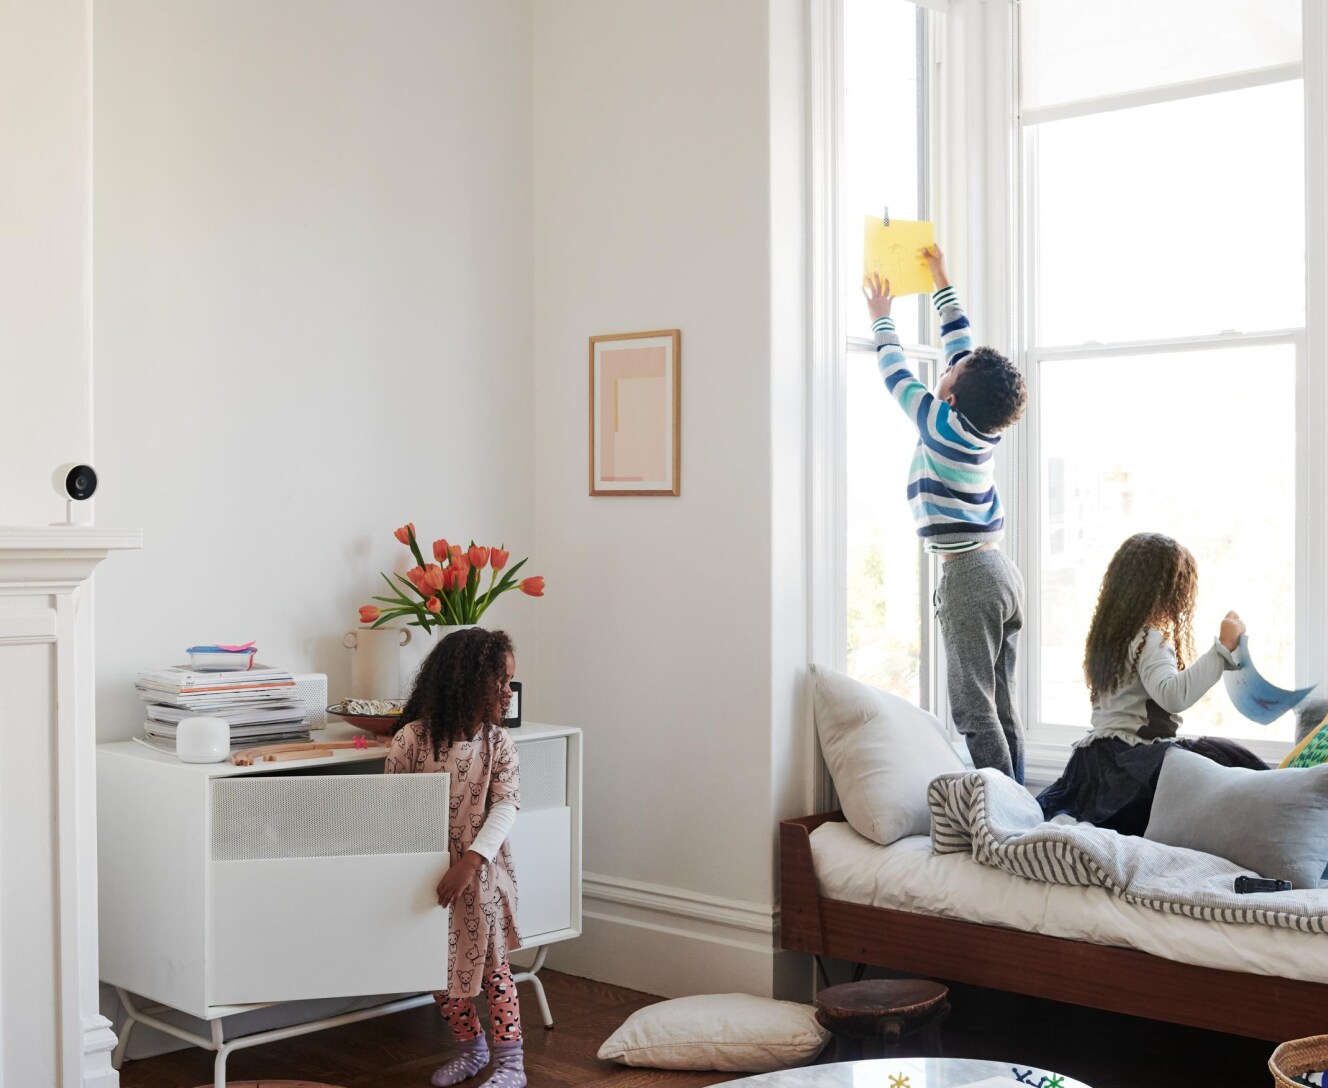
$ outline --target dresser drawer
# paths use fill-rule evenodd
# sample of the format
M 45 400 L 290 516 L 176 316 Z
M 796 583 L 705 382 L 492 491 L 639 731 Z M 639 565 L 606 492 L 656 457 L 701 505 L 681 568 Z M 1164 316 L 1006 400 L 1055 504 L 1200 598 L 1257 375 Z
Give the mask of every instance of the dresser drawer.
M 264 775 L 213 780 L 207 877 L 209 884 L 209 1005 L 228 1005 L 446 988 L 447 912 L 436 904 L 436 883 L 447 867 L 448 775 L 368 775 L 298 776 Z

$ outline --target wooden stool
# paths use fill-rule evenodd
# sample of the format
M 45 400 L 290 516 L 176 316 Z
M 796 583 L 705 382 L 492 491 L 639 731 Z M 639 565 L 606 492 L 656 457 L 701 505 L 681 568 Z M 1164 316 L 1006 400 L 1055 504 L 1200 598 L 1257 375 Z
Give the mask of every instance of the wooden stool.
M 940 1024 L 949 1013 L 948 988 L 938 983 L 925 980 L 867 980 L 832 986 L 817 993 L 814 1001 L 817 1021 L 834 1035 L 836 1046 L 836 1062 L 890 1056 L 905 1036 L 925 1033 L 928 1056 L 941 1056 Z

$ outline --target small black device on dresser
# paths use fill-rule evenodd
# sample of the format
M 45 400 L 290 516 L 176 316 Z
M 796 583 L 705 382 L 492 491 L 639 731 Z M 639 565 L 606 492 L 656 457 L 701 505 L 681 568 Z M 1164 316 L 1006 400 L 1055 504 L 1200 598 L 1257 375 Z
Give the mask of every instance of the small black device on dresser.
M 521 692 L 522 686 L 521 682 L 513 680 L 510 684 L 512 698 L 506 715 L 500 724 L 508 728 L 519 728 L 521 724 Z
M 1242 875 L 1235 878 L 1234 889 L 1237 894 L 1288 891 L 1292 890 L 1292 884 L 1289 880 L 1255 877 L 1246 875 Z

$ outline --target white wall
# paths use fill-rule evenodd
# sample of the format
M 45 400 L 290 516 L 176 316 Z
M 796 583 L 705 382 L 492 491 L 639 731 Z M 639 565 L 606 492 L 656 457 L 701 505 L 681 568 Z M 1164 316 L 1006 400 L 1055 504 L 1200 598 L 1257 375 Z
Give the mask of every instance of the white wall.
M 802 712 L 806 566 L 801 381 L 801 5 L 795 0 L 616 2 L 404 3 L 104 0 L 96 6 L 96 385 L 98 522 L 144 527 L 146 549 L 107 566 L 98 579 L 98 713 L 101 739 L 131 736 L 142 720 L 128 678 L 198 639 L 258 639 L 269 661 L 330 672 L 335 696 L 349 672 L 338 638 L 398 550 L 389 531 L 411 517 L 425 534 L 503 539 L 550 580 L 545 600 L 511 599 L 497 614 L 517 635 L 531 716 L 587 729 L 587 935 L 554 956 L 565 967 L 668 994 L 722 986 L 765 993 L 779 984 L 773 945 L 775 817 L 806 809 L 809 743 Z M 586 494 L 586 347 L 593 333 L 682 328 L 682 498 L 589 498 Z M 36 475 L 19 520 L 50 520 L 61 512 L 45 478 L 56 461 L 86 453 L 88 374 L 62 375 L 50 349 L 31 388 L 31 421 L 60 386 L 85 399 L 81 418 L 30 429 L 61 438 L 49 454 L 6 438 L 0 465 Z M 25 148 L 59 121 L 86 126 L 86 66 L 52 78 L 46 127 L 31 113 L 5 113 L 0 148 Z M 59 61 L 83 39 L 75 5 L 25 5 L 29 26 L 2 47 L 26 65 L 45 48 Z M 87 285 L 86 253 L 27 301 L 26 312 L 56 311 Z M 29 177 L 27 200 L 54 200 L 45 160 Z M 59 248 L 34 231 L 26 253 L 37 267 Z M 59 111 L 83 78 L 84 113 Z M 71 231 L 68 205 L 47 216 Z M 69 321 L 32 324 L 67 336 Z M 76 191 L 77 158 L 60 175 Z M 0 214 L 27 231 L 33 216 Z
M 773 343 L 774 334 L 799 336 L 800 319 L 774 313 L 774 299 L 800 310 L 796 291 L 775 283 L 773 252 L 797 254 L 802 232 L 795 221 L 776 239 L 772 216 L 799 209 L 800 163 L 792 163 L 792 185 L 772 181 L 772 154 L 787 168 L 803 107 L 796 87 L 801 6 L 792 0 L 674 0 L 557 0 L 534 8 L 536 530 L 559 592 L 537 616 L 538 669 L 533 683 L 552 719 L 586 729 L 586 935 L 551 955 L 554 965 L 668 995 L 719 986 L 762 993 L 773 987 L 774 813 L 789 801 L 790 736 L 802 730 L 796 668 L 805 662 L 805 584 L 800 562 L 776 571 L 772 564 L 805 555 L 801 467 L 777 479 L 801 439 L 800 393 L 787 380 L 799 365 L 802 343 Z M 587 341 L 594 334 L 681 328 L 681 497 L 592 497 L 587 496 Z M 797 542 L 775 549 L 775 531 L 792 532 Z M 772 69 L 771 36 L 783 43 Z
M 100 0 L 95 25 L 96 162 L 95 341 L 100 523 L 143 527 L 146 547 L 98 577 L 99 737 L 125 738 L 140 730 L 143 712 L 130 683 L 137 668 L 176 661 L 193 642 L 257 640 L 264 662 L 329 673 L 332 697 L 348 694 L 349 656 L 339 638 L 357 623 L 356 607 L 381 589 L 378 571 L 409 566 L 391 531 L 412 519 L 425 540 L 504 542 L 538 574 L 546 564 L 534 541 L 531 367 L 531 11 L 527 0 L 496 3 L 333 0 Z M 522 672 L 533 656 L 532 622 L 542 603 L 513 593 L 489 614 L 514 632 Z M 543 702 L 532 689 L 530 714 Z
M 90 18 L 88 0 L 0 0 L 0 237 L 0 518 L 0 525 L 44 524 L 64 518 L 64 506 L 50 484 L 51 471 L 59 464 L 91 456 L 90 313 L 89 239 L 90 235 L 91 75 L 88 38 Z
M 380 585 L 378 571 L 410 566 L 391 531 L 411 519 L 424 537 L 501 542 L 541 570 L 534 534 L 531 369 L 531 12 L 528 0 L 494 3 L 328 0 L 205 0 L 100 0 L 95 21 L 95 359 L 99 522 L 143 527 L 146 547 L 97 578 L 98 738 L 121 739 L 140 732 L 143 716 L 131 679 L 141 666 L 174 662 L 194 641 L 258 641 L 263 661 L 328 673 L 332 698 L 348 694 L 349 654 L 339 640 Z M 487 614 L 514 633 L 521 672 L 534 663 L 533 615 L 543 603 L 513 593 Z M 165 1048 L 156 1033 L 136 1033 L 132 1055 Z M 528 718 L 541 708 L 532 690 Z

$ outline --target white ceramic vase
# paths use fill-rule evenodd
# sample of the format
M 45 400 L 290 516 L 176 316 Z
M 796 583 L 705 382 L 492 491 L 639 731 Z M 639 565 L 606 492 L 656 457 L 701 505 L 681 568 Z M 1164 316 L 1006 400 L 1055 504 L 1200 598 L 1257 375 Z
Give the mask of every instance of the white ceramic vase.
M 360 628 L 343 634 L 343 645 L 352 651 L 349 697 L 359 699 L 392 699 L 401 697 L 402 679 L 402 654 L 407 643 L 416 641 L 415 631 L 403 627 L 386 626 L 378 628 Z
M 479 625 L 478 624 L 438 626 L 427 631 L 419 626 L 386 626 L 378 628 L 360 628 L 343 634 L 343 645 L 352 651 L 350 697 L 361 699 L 392 699 L 409 697 L 418 670 L 426 657 L 443 638 L 454 631 Z
M 399 650 L 399 666 L 400 698 L 408 698 L 420 665 L 436 645 L 441 635 L 436 632 L 446 632 L 449 628 L 435 628 L 427 631 L 423 628 L 412 626 L 404 629 L 404 633 L 408 636 L 402 643 Z

